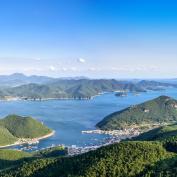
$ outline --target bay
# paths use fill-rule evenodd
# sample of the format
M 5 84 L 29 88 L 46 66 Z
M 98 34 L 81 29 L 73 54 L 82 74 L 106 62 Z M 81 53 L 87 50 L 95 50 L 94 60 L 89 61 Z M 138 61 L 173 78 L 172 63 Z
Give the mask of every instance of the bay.
M 157 97 L 161 95 L 165 95 L 170 96 L 177 99 L 177 89 L 170 88 L 164 91 L 149 91 L 141 94 L 137 96 L 131 93 L 130 93 L 125 97 L 116 97 L 114 93 L 108 93 L 98 96 L 91 100 L 58 100 L 36 101 L 0 101 L 0 117 L 2 118 L 10 114 L 15 114 L 23 116 L 31 116 L 41 121 L 46 125 L 55 131 L 55 135 L 45 140 L 41 140 L 39 144 L 32 150 L 37 150 L 60 144 L 64 144 L 65 146 L 69 146 L 74 145 L 83 147 L 92 145 L 101 144 L 110 135 L 86 134 L 82 134 L 81 131 L 84 130 L 91 130 L 96 129 L 95 125 L 107 115 L 114 112 L 125 108 L 131 105 L 137 104 Z M 13 148 L 19 148 L 18 146 Z

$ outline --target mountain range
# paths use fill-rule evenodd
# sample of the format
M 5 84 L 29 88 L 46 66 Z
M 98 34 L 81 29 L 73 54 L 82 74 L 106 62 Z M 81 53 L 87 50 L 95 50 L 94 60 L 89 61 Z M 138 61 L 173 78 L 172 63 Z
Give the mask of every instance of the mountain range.
M 156 81 L 143 80 L 136 83 L 129 81 L 122 81 L 114 79 L 90 79 L 81 77 L 71 78 L 53 78 L 42 76 L 26 76 L 20 73 L 16 73 L 8 76 L 0 76 L 0 99 L 10 99 L 14 98 L 25 99 L 34 99 L 32 100 L 41 99 L 89 99 L 95 96 L 104 92 L 124 91 L 137 92 L 145 92 L 149 90 L 160 90 L 165 89 L 168 87 L 173 87 L 177 88 L 177 85 L 169 83 L 163 83 Z

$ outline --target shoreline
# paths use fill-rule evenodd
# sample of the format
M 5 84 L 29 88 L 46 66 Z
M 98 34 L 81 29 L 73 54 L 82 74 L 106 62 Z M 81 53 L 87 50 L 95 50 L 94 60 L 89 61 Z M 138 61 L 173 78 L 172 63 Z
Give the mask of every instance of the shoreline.
M 114 90 L 116 91 L 112 90 L 114 91 L 106 91 L 100 92 L 94 95 L 82 97 L 65 97 L 53 98 L 47 97 L 49 98 L 33 98 L 35 99 L 31 98 L 16 97 L 12 97 L 5 99 L 6 98 L 1 98 L 0 101 L 43 101 L 58 100 L 60 101 L 65 100 L 90 100 L 94 99 L 94 98 L 105 94 L 112 93 L 124 92 L 128 93 L 127 92 L 126 90 Z
M 28 138 L 24 139 L 26 138 L 20 138 L 15 142 L 12 144 L 0 146 L 0 149 L 10 147 L 21 145 L 25 144 L 29 144 L 32 143 L 30 144 L 37 143 L 41 140 L 48 138 L 54 135 L 55 133 L 54 129 L 52 132 L 46 135 L 40 137 L 34 138 L 30 138 L 32 139 Z

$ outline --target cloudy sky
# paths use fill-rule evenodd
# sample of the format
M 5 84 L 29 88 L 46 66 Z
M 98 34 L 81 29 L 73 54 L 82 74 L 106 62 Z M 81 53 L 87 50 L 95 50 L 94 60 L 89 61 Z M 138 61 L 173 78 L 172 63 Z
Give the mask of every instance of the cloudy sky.
M 21 72 L 27 74 L 47 75 L 55 77 L 72 76 L 77 76 L 117 78 L 170 78 L 177 77 L 177 2 L 174 0 L 82 0 L 0 0 L 0 74 L 10 74 L 16 72 Z

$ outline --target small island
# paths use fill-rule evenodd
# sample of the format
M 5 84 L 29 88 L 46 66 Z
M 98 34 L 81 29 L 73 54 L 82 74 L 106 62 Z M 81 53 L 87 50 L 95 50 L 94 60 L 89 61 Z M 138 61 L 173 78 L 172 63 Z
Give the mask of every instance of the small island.
M 8 147 L 10 146 L 24 144 L 34 144 L 39 142 L 39 140 L 47 138 L 53 135 L 54 135 L 54 131 L 49 128 L 42 123 L 36 120 L 31 117 L 24 117 L 16 115 L 8 115 L 8 116 L 0 120 L 0 148 Z
M 115 94 L 115 96 L 120 97 L 126 97 L 127 96 L 127 92 L 119 92 Z

